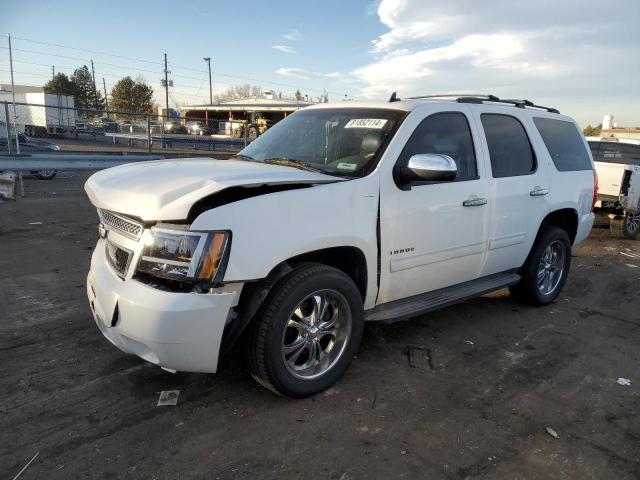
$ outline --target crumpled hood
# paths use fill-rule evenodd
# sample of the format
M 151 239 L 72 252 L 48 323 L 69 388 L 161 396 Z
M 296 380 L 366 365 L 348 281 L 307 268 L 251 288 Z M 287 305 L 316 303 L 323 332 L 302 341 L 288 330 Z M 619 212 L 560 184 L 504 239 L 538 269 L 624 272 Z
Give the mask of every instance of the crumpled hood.
M 178 220 L 186 219 L 192 205 L 201 198 L 233 186 L 253 186 L 287 184 L 313 184 L 340 181 L 335 177 L 288 167 L 237 160 L 192 159 L 184 159 L 137 162 L 100 171 L 91 176 L 85 184 L 85 189 L 92 204 L 99 208 L 137 217 L 145 221 Z

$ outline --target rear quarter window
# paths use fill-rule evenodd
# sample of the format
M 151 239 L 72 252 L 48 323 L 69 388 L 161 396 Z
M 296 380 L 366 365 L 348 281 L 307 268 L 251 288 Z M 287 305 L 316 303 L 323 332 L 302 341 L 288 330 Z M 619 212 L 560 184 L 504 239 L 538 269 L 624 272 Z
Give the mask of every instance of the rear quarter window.
M 558 171 L 567 171 L 592 170 L 590 158 L 580 133 L 574 123 L 562 120 L 553 119 L 538 117 L 534 117 L 533 121 L 540 134 L 547 149 Z

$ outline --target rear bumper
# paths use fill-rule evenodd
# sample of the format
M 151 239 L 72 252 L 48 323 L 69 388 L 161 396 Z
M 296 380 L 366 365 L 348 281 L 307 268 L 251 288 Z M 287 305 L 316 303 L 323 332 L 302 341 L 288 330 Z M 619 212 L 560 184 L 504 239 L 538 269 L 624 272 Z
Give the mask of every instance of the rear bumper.
M 116 275 L 108 264 L 105 253 L 104 240 L 99 240 L 92 258 L 91 268 L 87 280 L 87 294 L 96 324 L 106 338 L 124 352 L 136 355 L 150 362 L 172 370 L 195 372 L 215 372 L 217 368 L 221 339 L 232 308 L 238 303 L 239 291 L 224 291 L 206 294 L 177 293 L 158 290 L 130 278 L 123 280 Z
M 580 217 L 579 221 L 575 239 L 572 245 L 577 245 L 586 239 L 589 235 L 593 226 L 595 219 L 595 214 L 591 212 Z

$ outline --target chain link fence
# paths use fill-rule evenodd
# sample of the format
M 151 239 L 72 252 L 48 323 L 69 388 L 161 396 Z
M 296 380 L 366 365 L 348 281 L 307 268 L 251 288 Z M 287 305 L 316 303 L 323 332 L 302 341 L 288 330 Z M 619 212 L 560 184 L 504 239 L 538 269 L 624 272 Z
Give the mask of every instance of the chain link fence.
M 172 156 L 207 155 L 217 153 L 234 153 L 239 151 L 269 128 L 272 122 L 248 115 L 238 119 L 219 118 L 200 118 L 117 111 L 103 111 L 82 109 L 59 100 L 50 104 L 0 102 L 0 155 L 64 152 L 124 153 L 154 153 Z

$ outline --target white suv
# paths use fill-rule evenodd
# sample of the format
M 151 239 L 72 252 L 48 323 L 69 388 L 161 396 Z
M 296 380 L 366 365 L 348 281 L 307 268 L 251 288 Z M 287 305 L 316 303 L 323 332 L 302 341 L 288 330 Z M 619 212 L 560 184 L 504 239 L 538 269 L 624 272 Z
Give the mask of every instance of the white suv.
M 587 238 L 594 220 L 592 210 L 597 188 L 589 149 L 573 119 L 529 102 L 481 96 L 447 99 L 419 98 L 400 100 L 394 94 L 389 102 L 349 102 L 308 107 L 288 116 L 230 160 L 188 159 L 135 163 L 95 173 L 84 187 L 100 216 L 99 237 L 88 276 L 87 292 L 96 323 L 104 335 L 117 347 L 171 371 L 215 372 L 220 358 L 244 331 L 253 375 L 261 384 L 283 395 L 308 396 L 330 386 L 344 373 L 358 349 L 365 320 L 389 321 L 417 315 L 507 286 L 518 300 L 539 306 L 553 302 L 563 287 L 569 270 L 572 246 Z

